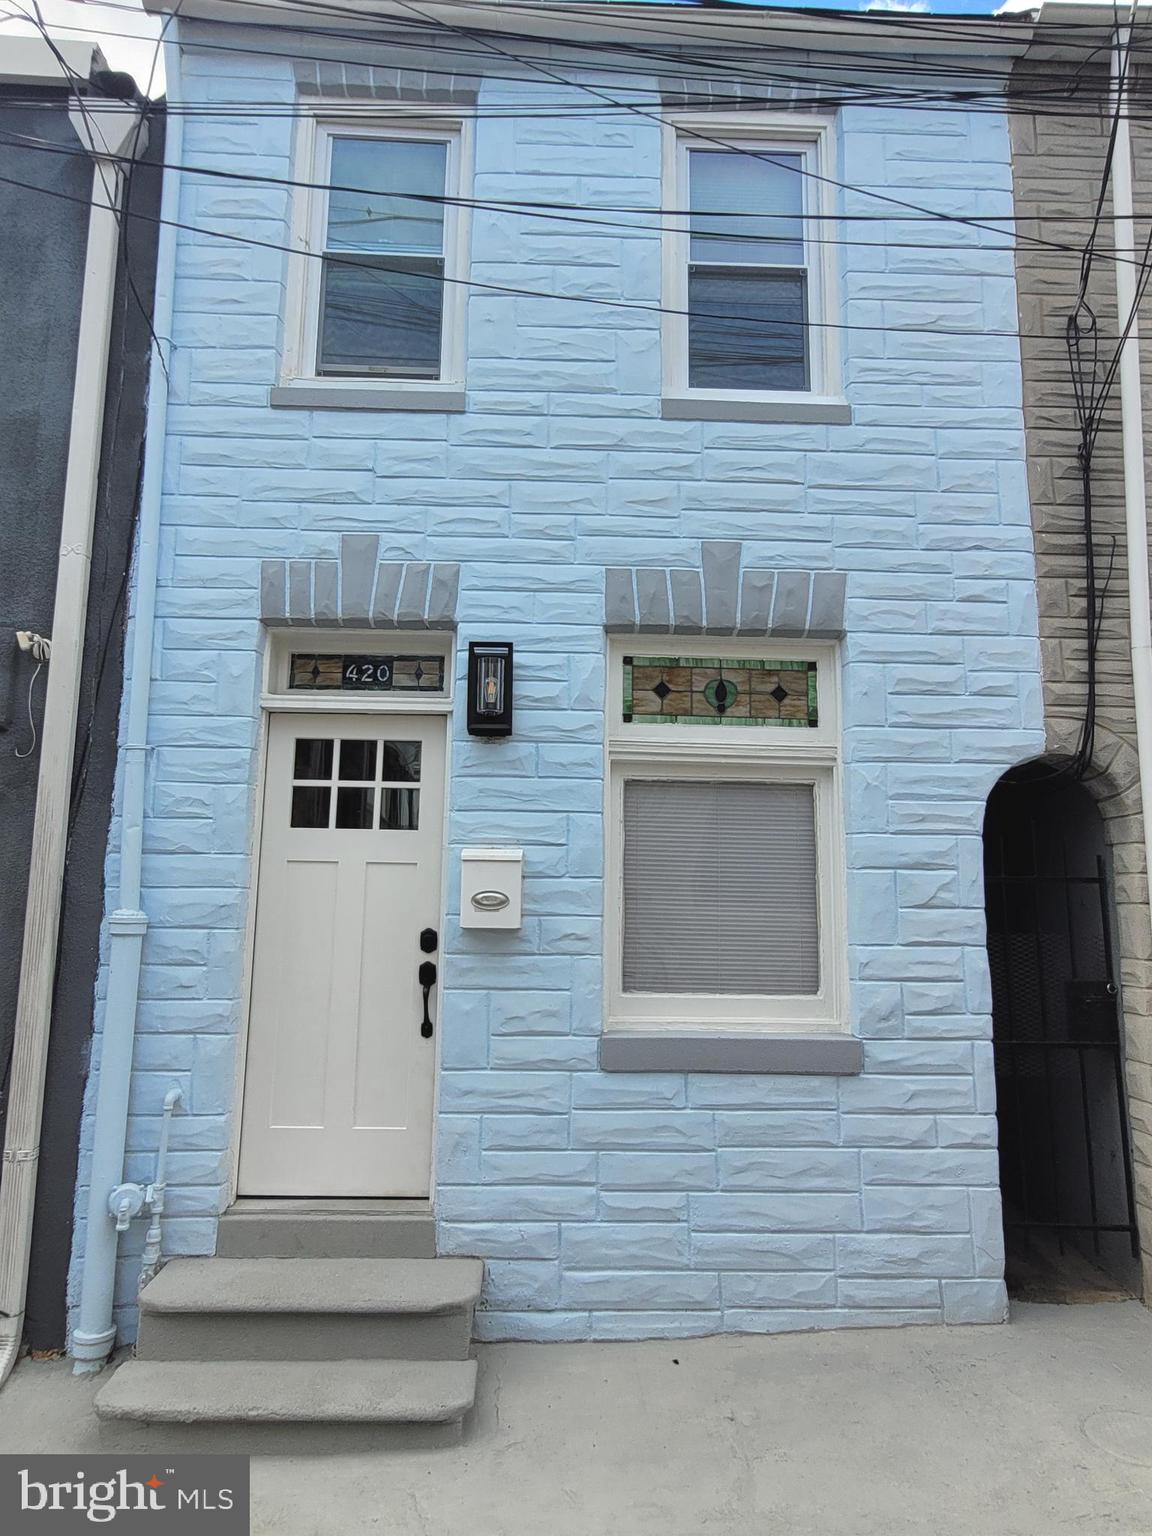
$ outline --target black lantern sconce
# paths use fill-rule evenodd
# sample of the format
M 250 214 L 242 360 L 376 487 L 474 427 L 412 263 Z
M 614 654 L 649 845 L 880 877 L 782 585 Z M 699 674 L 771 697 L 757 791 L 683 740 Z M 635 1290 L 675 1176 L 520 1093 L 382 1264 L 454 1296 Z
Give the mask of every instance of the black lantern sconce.
M 467 729 L 471 735 L 498 737 L 511 735 L 512 730 L 513 700 L 513 647 L 511 643 L 492 643 L 470 642 L 469 647 Z

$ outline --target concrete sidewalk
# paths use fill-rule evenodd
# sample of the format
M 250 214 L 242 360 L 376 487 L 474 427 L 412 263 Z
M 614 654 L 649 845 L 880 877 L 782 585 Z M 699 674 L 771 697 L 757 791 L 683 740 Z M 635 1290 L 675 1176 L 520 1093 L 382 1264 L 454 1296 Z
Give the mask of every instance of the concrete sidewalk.
M 1075 1307 L 1017 1306 L 1009 1327 L 931 1328 L 622 1344 L 482 1345 L 480 1403 L 464 1445 L 428 1451 L 383 1451 L 319 1457 L 259 1457 L 253 1461 L 254 1531 L 287 1536 L 352 1536 L 363 1531 L 416 1536 L 820 1536 L 1139 1536 L 1152 1532 L 1152 1315 L 1134 1302 Z M 72 1377 L 67 1363 L 22 1363 L 0 1398 L 0 1452 L 100 1449 L 90 1405 L 96 1383 Z

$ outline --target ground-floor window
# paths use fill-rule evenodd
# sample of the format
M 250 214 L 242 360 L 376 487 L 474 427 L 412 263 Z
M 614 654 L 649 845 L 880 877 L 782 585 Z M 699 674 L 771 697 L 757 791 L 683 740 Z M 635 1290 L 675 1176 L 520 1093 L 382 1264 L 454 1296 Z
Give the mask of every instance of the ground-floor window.
M 608 834 L 609 1025 L 645 1028 L 843 1028 L 843 939 L 837 683 L 834 648 L 775 643 L 770 650 L 734 641 L 700 640 L 690 647 L 633 638 L 610 655 Z

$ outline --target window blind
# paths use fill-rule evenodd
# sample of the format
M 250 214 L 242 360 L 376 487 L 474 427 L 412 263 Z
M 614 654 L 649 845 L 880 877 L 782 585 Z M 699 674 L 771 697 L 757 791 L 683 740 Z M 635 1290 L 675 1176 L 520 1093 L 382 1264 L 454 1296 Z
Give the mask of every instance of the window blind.
M 636 780 L 624 784 L 623 925 L 623 990 L 656 993 L 787 995 L 814 994 L 820 986 L 817 867 L 814 799 L 812 785 L 738 781 Z

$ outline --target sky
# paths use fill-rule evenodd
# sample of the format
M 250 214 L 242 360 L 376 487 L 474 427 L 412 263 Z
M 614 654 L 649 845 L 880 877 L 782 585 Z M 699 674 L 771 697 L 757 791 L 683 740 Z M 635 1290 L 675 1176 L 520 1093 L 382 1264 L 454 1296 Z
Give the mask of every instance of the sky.
M 72 37 L 99 45 L 111 68 L 131 73 L 142 90 L 146 89 L 156 56 L 156 41 L 160 28 L 160 19 L 146 15 L 138 0 L 116 0 L 115 4 L 106 5 L 83 0 L 37 0 L 40 11 L 50 30 L 58 37 Z M 34 24 L 19 17 L 17 13 L 33 11 L 29 0 L 0 0 L 0 49 L 5 35 L 36 33 Z M 146 93 L 155 96 L 163 93 L 162 60 L 157 62 L 153 89 Z
M 161 19 L 145 15 L 139 0 L 115 0 L 115 4 L 102 4 L 97 0 L 38 0 L 40 10 L 50 28 L 59 35 L 98 43 L 112 68 L 130 72 L 144 92 L 154 97 L 163 93 L 163 60 L 157 58 L 156 42 Z M 938 15 L 988 13 L 1000 7 L 1000 0 L 839 0 L 838 8 L 846 10 L 878 10 L 929 13 Z M 35 26 L 16 14 L 31 9 L 30 0 L 0 0 L 0 49 L 4 35 L 35 32 Z M 800 9 L 827 9 L 828 4 L 814 4 L 812 0 L 773 0 Z

